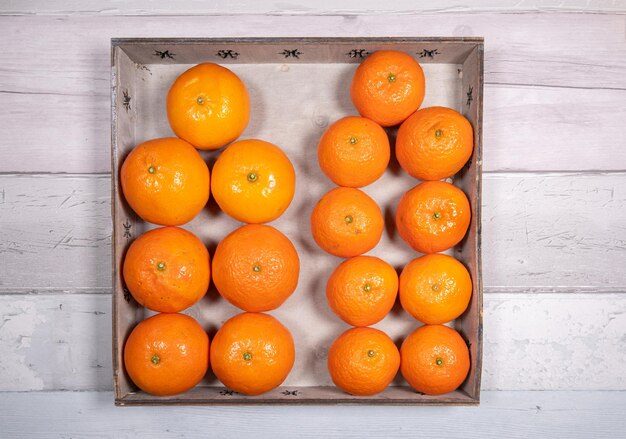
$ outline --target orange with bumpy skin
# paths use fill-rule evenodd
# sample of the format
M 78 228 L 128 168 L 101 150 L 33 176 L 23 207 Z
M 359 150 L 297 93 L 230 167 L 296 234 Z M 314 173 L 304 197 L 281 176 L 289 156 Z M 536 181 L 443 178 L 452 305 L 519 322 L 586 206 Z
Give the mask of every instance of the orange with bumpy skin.
M 452 109 L 443 107 L 431 107 L 418 110 L 402 123 L 398 131 L 396 143 L 396 154 L 398 161 L 404 170 L 414 177 L 423 180 L 438 180 L 452 176 L 460 170 L 470 158 L 473 150 L 473 130 L 471 124 L 464 116 Z
M 288 238 L 273 227 L 265 225 L 246 225 L 237 229 L 224 238 L 217 247 L 213 260 L 213 280 L 219 293 L 232 304 L 246 311 L 259 312 L 272 310 L 280 306 L 293 292 L 297 286 L 300 266 L 299 259 L 296 249 Z
M 469 273 L 463 264 L 451 256 L 440 254 L 431 254 L 414 259 L 405 266 L 400 276 L 399 294 L 401 303 L 404 309 L 419 321 L 428 324 L 441 324 L 446 323 L 460 316 L 466 309 L 469 303 L 472 291 L 472 281 Z
M 250 111 L 249 96 L 245 86 L 238 76 L 228 69 L 219 65 L 211 63 L 205 63 L 194 66 L 180 75 L 173 83 L 168 93 L 166 106 L 168 119 L 171 127 L 175 134 L 200 149 L 210 150 L 217 149 L 233 141 L 241 135 L 248 123 Z
M 353 257 L 369 251 L 377 245 L 383 233 L 384 221 L 381 210 L 373 199 L 359 189 L 338 187 L 325 194 L 318 202 L 314 208 L 311 217 L 311 229 L 314 240 L 325 251 L 338 257 Z
M 207 249 L 200 239 L 190 232 L 176 227 L 166 227 L 152 230 L 145 233 L 132 243 L 124 259 L 123 272 L 125 284 L 137 302 L 149 309 L 160 312 L 179 312 L 193 305 L 203 297 L 208 289 L 210 278 L 210 261 Z
M 212 369 L 218 379 L 228 388 L 246 395 L 257 395 L 273 389 L 281 384 L 287 377 L 293 366 L 295 358 L 295 349 L 293 339 L 288 329 L 272 316 L 258 313 L 242 313 L 226 321 L 214 337 L 211 347 L 211 363 Z
M 458 332 L 446 326 L 438 325 L 426 325 L 417 329 L 405 339 L 400 349 L 401 359 L 401 373 L 406 380 L 416 391 L 429 395 L 439 395 L 454 391 L 463 383 L 470 369 L 470 357 L 468 348 L 465 342 Z
M 433 253 L 447 250 L 460 242 L 466 234 L 470 223 L 471 215 L 469 202 L 465 194 L 459 189 L 450 183 L 439 181 L 431 181 L 421 183 L 404 194 L 396 210 L 396 223 L 399 235 L 414 249 L 422 253 Z
M 362 187 L 372 183 L 384 174 L 390 158 L 390 149 L 388 137 L 384 130 L 376 123 L 366 118 L 350 116 L 341 119 L 332 124 L 324 133 L 318 145 L 318 159 L 321 169 L 336 185 L 347 187 Z
M 210 175 L 208 167 L 196 149 L 185 141 L 175 138 L 159 138 L 142 143 L 135 147 L 125 159 L 120 172 L 120 180 L 124 197 L 131 207 L 142 219 L 155 224 L 171 226 L 181 225 L 193 219 L 207 203 L 210 191 Z
M 201 381 L 207 371 L 209 363 L 209 337 L 200 325 L 191 317 L 180 314 L 158 314 L 141 322 L 133 329 L 126 342 L 124 349 L 124 362 L 125 368 L 131 379 L 140 389 L 150 394 L 162 396 L 179 394 L 192 388 Z
M 402 122 L 418 109 L 424 99 L 425 89 L 425 79 L 423 71 L 418 62 L 411 56 L 404 52 L 383 50 L 375 52 L 367 57 L 358 67 L 353 77 L 350 90 L 353 103 L 360 114 L 384 126 L 393 126 Z
M 287 209 L 293 198 L 295 190 L 295 171 L 289 159 L 280 148 L 268 142 L 260 140 L 242 140 L 232 144 L 220 155 L 213 168 L 212 183 L 212 193 L 217 203 L 224 212 L 239 221 L 250 223 L 262 223 L 271 221 L 279 217 Z
M 377 323 L 385 317 L 394 305 L 398 290 L 398 277 L 394 268 L 384 261 L 376 257 L 368 256 L 357 256 L 343 262 L 334 270 L 327 283 L 326 293 L 329 306 L 339 317 L 349 324 L 355 326 L 367 326 Z
M 381 392 L 391 383 L 398 371 L 400 364 L 400 355 L 396 346 L 390 338 L 382 331 L 372 328 L 352 328 L 340 335 L 333 343 L 328 352 L 328 367 L 331 378 L 337 387 L 352 395 L 363 396 L 371 395 Z

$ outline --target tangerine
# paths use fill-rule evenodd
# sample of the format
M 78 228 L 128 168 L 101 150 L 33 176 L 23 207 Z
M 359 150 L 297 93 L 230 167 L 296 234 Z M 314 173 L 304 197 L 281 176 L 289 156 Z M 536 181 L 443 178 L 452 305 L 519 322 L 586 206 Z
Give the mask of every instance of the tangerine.
M 218 149 L 234 140 L 240 136 L 248 124 L 250 112 L 249 96 L 244 84 L 238 76 L 230 70 L 222 66 L 211 63 L 203 63 L 189 69 L 177 77 L 168 92 L 166 106 L 168 120 L 172 129 L 176 135 L 200 149 L 209 150 Z
M 163 227 L 146 232 L 131 244 L 125 256 L 123 267 L 123 275 L 126 286 L 137 302 L 149 309 L 160 312 L 179 312 L 198 302 L 207 292 L 210 279 L 210 260 L 208 250 L 199 238 L 189 231 L 176 227 Z

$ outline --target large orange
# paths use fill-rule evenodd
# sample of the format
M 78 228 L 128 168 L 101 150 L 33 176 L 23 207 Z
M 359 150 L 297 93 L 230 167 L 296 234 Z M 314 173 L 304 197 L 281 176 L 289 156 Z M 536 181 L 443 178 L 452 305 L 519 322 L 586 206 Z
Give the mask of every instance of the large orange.
M 328 352 L 328 367 L 331 378 L 337 387 L 351 394 L 361 396 L 372 395 L 383 391 L 391 382 L 397 373 L 400 365 L 400 355 L 396 346 L 387 334 L 374 328 L 352 328 L 340 335 L 333 343 Z
M 318 202 L 314 208 L 311 217 L 311 229 L 314 240 L 325 251 L 338 257 L 353 257 L 369 251 L 376 246 L 382 235 L 384 227 L 384 221 L 381 210 L 373 199 L 359 189 L 338 187 L 325 194 Z
M 353 103 L 360 114 L 384 126 L 393 126 L 402 122 L 418 109 L 424 99 L 425 89 L 425 79 L 423 71 L 418 62 L 411 56 L 404 52 L 389 50 L 382 50 L 369 55 L 358 67 L 353 77 L 350 90 Z
M 271 315 L 256 313 L 242 313 L 226 321 L 214 337 L 211 347 L 211 363 L 212 369 L 218 379 L 228 388 L 246 395 L 257 395 L 268 391 L 280 385 L 287 377 L 293 366 L 295 359 L 295 347 L 290 331 Z
M 404 170 L 414 177 L 423 180 L 438 180 L 449 177 L 458 172 L 465 164 L 471 156 L 473 149 L 473 130 L 469 121 L 462 115 L 453 109 L 442 107 L 432 107 L 419 110 L 402 123 L 398 131 L 396 142 L 396 154 L 398 161 Z
M 152 230 L 145 233 L 132 243 L 124 259 L 123 272 L 125 284 L 138 303 L 152 310 L 162 312 L 176 312 L 184 310 L 199 301 L 205 294 L 208 288 L 210 279 L 210 265 L 209 254 L 203 242 L 189 231 L 175 227 L 166 227 Z
M 429 324 L 441 324 L 449 322 L 462 314 L 468 306 L 472 291 L 472 281 L 469 273 L 463 264 L 451 256 L 440 254 L 430 254 L 414 259 L 405 266 L 400 276 L 399 296 L 403 308 L 419 321 Z
M 239 221 L 250 223 L 262 223 L 271 221 L 279 217 L 287 209 L 293 198 L 295 190 L 295 171 L 289 159 L 281 149 L 271 143 L 260 140 L 242 140 L 232 144 L 220 155 L 213 168 L 212 185 L 212 193 L 217 203 L 224 212 Z
M 326 293 L 329 306 L 339 317 L 349 324 L 355 326 L 367 326 L 377 323 L 385 317 L 394 305 L 398 290 L 398 277 L 394 268 L 384 261 L 376 257 L 368 256 L 357 256 L 342 262 L 334 271 L 327 282 Z
M 400 349 L 401 357 L 401 371 L 403 376 L 412 387 L 419 392 L 430 395 L 438 395 L 448 393 L 458 388 L 464 381 L 469 371 L 470 365 L 470 357 L 468 348 L 464 340 L 455 330 L 443 325 L 426 325 L 417 329 L 405 339 Z
M 224 238 L 217 247 L 213 260 L 213 279 L 218 292 L 232 304 L 246 311 L 259 312 L 272 310 L 280 306 L 293 292 L 297 286 L 300 266 L 299 259 L 296 249 L 287 237 L 271 226 L 254 224 L 240 227 Z
M 208 167 L 196 149 L 186 142 L 176 138 L 161 138 L 144 142 L 135 147 L 126 158 L 121 168 L 120 179 L 124 197 L 131 207 L 142 219 L 155 224 L 173 226 L 187 223 L 197 215 L 207 203 L 210 191 L 210 176 Z
M 351 187 L 362 187 L 370 184 L 383 175 L 389 162 L 390 154 L 389 140 L 384 130 L 376 123 L 366 118 L 349 116 L 335 122 L 325 131 L 318 145 L 318 161 L 323 172 L 335 183 L 340 186 Z
M 148 393 L 161 396 L 179 394 L 192 388 L 201 381 L 207 371 L 209 362 L 209 340 L 208 336 L 201 326 L 191 317 L 180 314 L 158 314 L 141 322 L 133 329 L 126 342 L 124 349 L 124 363 L 126 371 L 132 380 L 139 388 Z
M 471 215 L 469 202 L 465 194 L 459 189 L 450 183 L 439 181 L 428 181 L 420 184 L 405 193 L 401 199 L 396 211 L 396 223 L 399 235 L 414 249 L 422 253 L 433 253 L 447 250 L 460 242 L 466 234 L 470 223 Z
M 175 134 L 198 148 L 208 150 L 217 149 L 233 141 L 241 135 L 248 123 L 250 110 L 249 96 L 245 86 L 238 76 L 228 69 L 219 65 L 210 63 L 205 63 L 194 66 L 183 73 L 174 81 L 167 95 L 167 116 L 171 127 Z

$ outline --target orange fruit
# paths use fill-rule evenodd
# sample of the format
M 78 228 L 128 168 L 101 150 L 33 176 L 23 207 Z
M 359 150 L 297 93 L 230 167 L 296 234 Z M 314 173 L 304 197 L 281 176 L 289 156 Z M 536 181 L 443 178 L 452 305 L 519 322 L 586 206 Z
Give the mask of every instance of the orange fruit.
M 371 395 L 381 392 L 391 383 L 398 371 L 400 364 L 400 355 L 396 346 L 388 335 L 381 331 L 373 328 L 363 327 L 348 329 L 334 341 L 328 352 L 328 369 L 332 380 L 336 386 L 353 395 L 364 396 Z
M 250 111 L 249 96 L 245 86 L 238 76 L 228 69 L 219 65 L 211 63 L 203 63 L 189 69 L 177 77 L 168 92 L 166 106 L 169 124 L 176 135 L 200 149 L 209 150 L 217 149 L 233 141 L 240 136 L 248 124 Z
M 219 156 L 213 168 L 212 185 L 212 193 L 217 203 L 224 212 L 239 221 L 250 223 L 262 223 L 271 221 L 279 217 L 287 209 L 293 198 L 295 190 L 295 171 L 288 157 L 276 146 L 268 142 L 253 139 L 239 141 L 232 144 Z
M 473 149 L 473 130 L 469 121 L 462 115 L 453 109 L 442 107 L 432 107 L 419 110 L 402 123 L 398 131 L 396 142 L 396 155 L 399 163 L 405 171 L 414 177 L 423 180 L 438 180 L 452 176 L 460 170 L 467 162 L 471 156 Z
M 293 292 L 297 286 L 300 266 L 298 254 L 290 239 L 271 226 L 254 224 L 240 227 L 224 238 L 217 247 L 213 260 L 213 279 L 218 292 L 232 304 L 246 311 L 259 312 L 272 310 L 280 306 Z
M 460 316 L 466 309 L 469 303 L 472 291 L 472 281 L 469 273 L 463 264 L 451 256 L 440 254 L 430 254 L 414 259 L 405 266 L 400 276 L 400 284 L 399 295 L 401 303 L 404 309 L 419 321 L 429 324 L 441 324 L 446 323 Z
M 368 256 L 356 256 L 341 263 L 334 271 L 329 278 L 326 289 L 326 293 L 329 306 L 341 319 L 353 326 L 367 326 L 377 323 L 385 317 L 394 305 L 398 289 L 398 277 L 394 268 L 384 261 L 376 257 Z
M 246 395 L 257 395 L 268 391 L 280 385 L 287 377 L 293 366 L 295 358 L 295 349 L 293 339 L 288 329 L 272 316 L 258 313 L 242 313 L 226 321 L 214 337 L 211 347 L 211 363 L 212 369 L 218 379 L 228 388 Z
M 457 389 L 464 381 L 469 371 L 470 365 L 470 357 L 468 348 L 465 342 L 458 332 L 446 326 L 438 325 L 426 325 L 417 329 L 405 339 L 400 349 L 401 361 L 401 373 L 411 387 L 419 392 L 430 395 L 438 395 L 448 393 Z
M 175 138 L 159 138 L 142 143 L 135 147 L 125 159 L 121 168 L 120 177 L 123 195 L 130 206 L 143 220 L 156 224 L 171 226 L 187 223 L 199 213 L 208 201 L 210 189 L 210 176 L 208 168 L 198 151 L 185 141 Z
M 390 158 L 390 149 L 388 137 L 383 128 L 376 123 L 366 118 L 350 116 L 341 119 L 332 124 L 324 133 L 318 145 L 318 161 L 323 172 L 337 185 L 348 187 L 362 187 L 372 183 L 384 174 Z
M 192 388 L 201 381 L 207 371 L 209 363 L 209 337 L 200 325 L 191 317 L 180 314 L 158 314 L 140 322 L 133 330 L 126 341 L 124 349 L 124 362 L 125 368 L 132 381 L 142 390 L 148 393 L 161 396 L 179 394 Z
M 149 309 L 160 312 L 179 312 L 198 302 L 207 292 L 210 279 L 210 263 L 208 250 L 200 239 L 190 232 L 176 227 L 166 227 L 152 230 L 143 234 L 131 244 L 124 259 L 123 272 L 125 284 L 137 302 Z
M 384 221 L 381 210 L 373 199 L 359 189 L 339 187 L 329 191 L 318 202 L 314 208 L 311 217 L 311 229 L 314 240 L 325 251 L 338 257 L 353 257 L 369 251 L 377 245 L 383 233 Z
M 418 62 L 411 56 L 404 52 L 389 50 L 383 50 L 370 54 L 357 68 L 352 79 L 350 92 L 353 103 L 360 114 L 374 121 L 383 126 L 393 126 L 402 122 L 418 109 L 424 99 L 425 89 L 425 79 L 423 71 Z
M 400 201 L 396 211 L 396 224 L 399 235 L 415 250 L 422 253 L 432 253 L 444 251 L 459 243 L 465 235 L 470 223 L 471 215 L 469 202 L 465 194 L 459 189 L 450 183 L 439 181 L 422 182 L 404 194 Z

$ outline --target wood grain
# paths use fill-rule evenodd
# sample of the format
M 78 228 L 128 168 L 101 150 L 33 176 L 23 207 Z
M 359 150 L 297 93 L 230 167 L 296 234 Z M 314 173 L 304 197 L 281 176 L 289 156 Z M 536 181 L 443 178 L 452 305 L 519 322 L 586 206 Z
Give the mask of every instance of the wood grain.
M 626 5 L 619 1 L 608 2 L 604 1 L 569 2 L 521 1 L 510 0 L 502 1 L 494 1 L 484 0 L 468 2 L 449 0 L 428 0 L 417 3 L 409 0 L 396 0 L 391 7 L 376 0 L 344 0 L 339 8 L 336 1 L 324 0 L 313 2 L 299 0 L 287 3 L 268 0 L 257 1 L 253 0 L 215 0 L 203 3 L 196 0 L 177 1 L 175 5 L 168 1 L 134 0 L 104 4 L 96 0 L 48 0 L 44 2 L 33 0 L 22 0 L 0 4 L 0 14 L 69 14 L 130 15 L 199 15 L 263 14 L 274 15 L 321 15 L 389 13 L 399 14 L 414 13 L 426 13 L 437 14 L 456 13 L 460 11 L 471 13 L 492 12 L 514 13 L 533 12 L 581 12 L 604 13 L 612 12 L 621 13 L 626 12 Z
M 626 149 L 612 147 L 626 141 L 622 126 L 626 111 L 623 105 L 626 94 L 626 21 L 619 15 L 589 14 L 441 14 L 435 21 L 431 15 L 287 17 L 283 16 L 158 17 L 64 16 L 0 16 L 0 34 L 5 42 L 0 70 L 0 137 L 8 147 L 0 165 L 0 172 L 109 172 L 110 70 L 109 38 L 140 36 L 355 36 L 414 35 L 417 28 L 423 36 L 485 36 L 485 171 L 520 170 L 626 170 Z M 45 117 L 32 117 L 35 108 L 45 108 Z M 570 29 L 577 23 L 581 24 L 573 34 Z M 41 29 L 46 29 L 46 39 L 41 39 Z
M 483 269 L 485 292 L 503 291 L 538 292 L 571 291 L 622 291 L 626 281 L 626 273 L 622 268 L 626 252 L 626 173 L 598 174 L 554 173 L 533 174 L 498 173 L 485 175 L 483 181 Z M 61 292 L 109 293 L 111 289 L 110 267 L 111 253 L 110 177 L 106 175 L 94 176 L 58 176 L 0 175 L 0 293 Z
M 626 353 L 624 349 L 626 326 L 626 294 L 485 294 L 484 299 L 484 348 L 482 390 L 587 390 L 591 389 L 626 390 Z M 110 343 L 111 339 L 111 299 L 109 295 L 79 294 L 52 294 L 48 295 L 0 295 L 0 370 L 0 391 L 55 390 L 112 390 Z
M 138 407 L 123 409 L 112 406 L 112 392 L 42 392 L 38 393 L 4 393 L 0 399 L 0 422 L 7 437 L 51 438 L 84 437 L 125 438 L 161 438 L 200 437 L 225 438 L 235 436 L 234 432 L 253 430 L 256 438 L 296 437 L 301 438 L 353 438 L 378 437 L 392 438 L 421 437 L 484 439 L 505 437 L 515 439 L 542 437 L 578 438 L 601 437 L 606 439 L 621 438 L 626 427 L 623 411 L 626 400 L 626 392 L 483 392 L 481 407 L 390 407 L 386 408 L 365 406 L 301 407 L 244 406 L 236 407 Z

